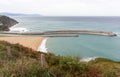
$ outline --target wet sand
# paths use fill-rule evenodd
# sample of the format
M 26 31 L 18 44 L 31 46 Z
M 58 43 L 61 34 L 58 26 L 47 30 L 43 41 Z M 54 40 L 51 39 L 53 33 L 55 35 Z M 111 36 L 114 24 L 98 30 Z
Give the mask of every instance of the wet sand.
M 26 47 L 32 48 L 33 50 L 37 51 L 38 49 L 38 48 L 42 42 L 45 38 L 46 37 L 42 37 L 36 36 L 37 37 L 33 36 L 0 36 L 0 40 L 6 41 L 11 43 L 14 44 L 18 43 Z

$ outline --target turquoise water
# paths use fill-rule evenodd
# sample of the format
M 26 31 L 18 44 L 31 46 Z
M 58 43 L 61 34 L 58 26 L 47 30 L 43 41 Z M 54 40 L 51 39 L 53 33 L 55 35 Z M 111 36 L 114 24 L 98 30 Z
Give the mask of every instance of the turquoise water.
M 120 38 L 118 37 L 110 37 L 102 36 L 86 35 L 81 35 L 77 38 L 78 37 L 64 38 L 50 38 L 47 43 L 47 46 L 49 51 L 54 53 L 58 55 L 66 55 L 70 56 L 68 55 L 78 56 L 82 58 L 95 57 L 102 57 L 111 59 L 119 61 L 120 59 Z
M 49 38 L 46 45 L 48 49 L 47 49 L 48 51 L 56 54 L 57 55 L 67 55 L 78 56 L 82 58 L 95 57 L 101 57 L 108 58 L 114 60 L 120 61 L 120 55 L 119 57 L 120 51 L 120 37 L 118 36 L 116 37 L 98 36 L 96 35 L 79 35 L 79 37 L 65 37 Z M 14 28 L 24 28 L 30 31 L 42 31 L 59 30 L 79 30 L 94 30 L 111 31 L 117 33 L 119 36 L 120 31 L 120 17 L 13 17 L 20 22 L 18 25 L 14 26 Z

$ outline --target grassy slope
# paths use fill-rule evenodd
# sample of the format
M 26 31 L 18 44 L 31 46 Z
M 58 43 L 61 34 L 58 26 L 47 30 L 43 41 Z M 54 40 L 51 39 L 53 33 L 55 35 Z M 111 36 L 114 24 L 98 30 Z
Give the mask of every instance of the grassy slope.
M 8 42 L 0 41 L 0 77 L 118 77 L 120 76 L 119 71 L 120 73 L 120 63 L 105 59 L 100 58 L 95 60 L 88 63 L 79 62 L 79 58 L 66 57 L 60 56 L 55 56 L 54 54 L 48 53 L 50 54 L 45 54 L 46 62 L 47 63 L 46 66 L 42 67 L 41 64 L 40 57 L 42 53 L 34 51 L 32 49 L 24 47 L 18 44 L 9 44 Z M 8 52 L 7 48 L 10 49 L 7 47 L 11 47 L 11 52 L 12 53 Z
M 99 67 L 103 72 L 105 76 L 106 75 L 116 75 L 116 77 L 120 77 L 120 62 L 116 62 L 108 59 L 103 58 L 99 58 L 93 61 L 90 61 L 88 64 Z M 108 77 L 109 77 L 110 76 L 108 76 Z M 113 77 L 114 77 L 115 76 L 113 76 Z

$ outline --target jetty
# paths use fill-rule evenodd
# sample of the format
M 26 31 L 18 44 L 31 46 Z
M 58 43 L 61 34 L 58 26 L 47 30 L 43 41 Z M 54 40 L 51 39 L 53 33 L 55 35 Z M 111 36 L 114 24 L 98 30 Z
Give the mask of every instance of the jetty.
M 48 37 L 77 37 L 81 34 L 94 35 L 108 36 L 116 36 L 118 35 L 112 32 L 98 31 L 82 30 L 59 30 L 57 31 L 52 31 L 38 32 L 14 32 L 4 31 L 0 31 L 0 34 L 4 34 L 13 35 L 36 35 Z

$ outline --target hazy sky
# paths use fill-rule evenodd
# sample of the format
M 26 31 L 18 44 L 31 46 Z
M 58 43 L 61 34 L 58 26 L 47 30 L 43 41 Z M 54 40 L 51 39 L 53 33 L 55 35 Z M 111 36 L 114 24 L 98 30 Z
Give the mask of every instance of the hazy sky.
M 6 12 L 23 13 L 37 13 L 42 15 L 53 16 L 120 16 L 120 0 L 0 0 L 0 12 Z

